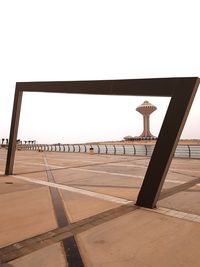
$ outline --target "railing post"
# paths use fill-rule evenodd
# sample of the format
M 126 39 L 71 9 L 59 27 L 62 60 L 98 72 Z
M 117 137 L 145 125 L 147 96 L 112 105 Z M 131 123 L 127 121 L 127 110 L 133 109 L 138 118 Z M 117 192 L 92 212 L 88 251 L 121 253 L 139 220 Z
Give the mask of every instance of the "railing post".
M 116 147 L 117 146 L 113 145 L 114 151 L 114 155 L 116 155 Z
M 106 155 L 108 153 L 108 149 L 106 143 L 105 145 L 106 151 Z
M 85 154 L 87 150 L 86 145 L 84 145 L 84 146 L 85 150 Z
M 125 154 L 126 150 L 125 152 L 125 147 L 126 146 L 122 145 L 123 149 L 123 153 L 125 156 Z
M 144 145 L 145 149 L 145 154 L 147 157 L 147 147 L 148 146 Z
M 133 145 L 134 151 L 134 155 L 136 155 L 136 149 L 134 143 Z
M 75 151 L 75 145 L 73 143 L 72 147 L 73 145 L 73 154 Z
M 189 158 L 191 158 L 191 150 L 189 145 L 188 144 L 187 148 L 188 146 Z

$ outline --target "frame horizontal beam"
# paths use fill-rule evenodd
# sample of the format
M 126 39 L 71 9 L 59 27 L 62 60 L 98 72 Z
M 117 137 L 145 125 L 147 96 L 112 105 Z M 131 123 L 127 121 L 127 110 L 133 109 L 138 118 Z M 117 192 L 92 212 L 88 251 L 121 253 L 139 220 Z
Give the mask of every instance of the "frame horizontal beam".
M 181 90 L 180 85 L 181 81 L 191 79 L 197 79 L 197 77 L 191 77 L 189 78 L 163 78 L 141 79 L 112 80 L 83 81 L 69 81 L 47 82 L 19 82 L 16 84 L 17 90 L 29 92 L 39 92 L 60 93 L 83 94 L 111 95 L 120 95 L 151 96 L 172 96 L 174 90 Z

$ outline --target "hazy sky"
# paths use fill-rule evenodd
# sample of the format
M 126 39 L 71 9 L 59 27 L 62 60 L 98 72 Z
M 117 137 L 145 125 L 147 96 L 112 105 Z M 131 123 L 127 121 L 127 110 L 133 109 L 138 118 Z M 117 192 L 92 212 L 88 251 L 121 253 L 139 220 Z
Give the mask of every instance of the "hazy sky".
M 0 119 L 0 138 L 8 138 L 15 85 L 15 81 L 38 81 L 124 79 L 160 77 L 200 76 L 200 40 L 199 36 L 200 14 L 200 0 L 180 1 L 175 0 L 161 1 L 122 1 L 114 0 L 57 1 L 36 0 L 0 1 Z M 45 94 L 41 93 L 24 93 L 18 138 L 25 140 L 35 140 L 39 142 L 48 143 L 58 142 L 71 143 L 105 140 L 120 140 L 127 135 L 139 135 L 142 131 L 142 116 L 134 109 L 146 99 L 157 106 L 158 110 L 151 115 L 151 131 L 154 135 L 158 134 L 169 102 L 169 98 L 70 95 Z M 200 89 L 199 89 L 186 125 L 181 138 L 200 138 Z

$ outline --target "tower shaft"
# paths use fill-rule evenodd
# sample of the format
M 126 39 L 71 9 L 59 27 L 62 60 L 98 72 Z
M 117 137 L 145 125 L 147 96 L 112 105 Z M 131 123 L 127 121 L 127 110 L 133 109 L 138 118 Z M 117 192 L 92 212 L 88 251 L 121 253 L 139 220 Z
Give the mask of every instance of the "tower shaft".
M 143 138 L 150 137 L 155 137 L 151 134 L 150 129 L 150 116 L 148 115 L 143 115 L 143 133 L 139 136 Z

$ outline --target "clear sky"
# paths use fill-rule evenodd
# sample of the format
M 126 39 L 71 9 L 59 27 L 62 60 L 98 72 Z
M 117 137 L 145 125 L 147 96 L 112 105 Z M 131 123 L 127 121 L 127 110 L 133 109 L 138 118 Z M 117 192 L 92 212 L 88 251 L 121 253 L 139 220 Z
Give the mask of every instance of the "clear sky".
M 133 0 L 122 1 L 114 0 L 67 1 L 35 0 L 8 0 L 0 2 L 0 122 L 0 138 L 8 138 L 15 85 L 16 81 L 100 80 L 105 79 L 122 79 L 162 77 L 200 76 L 200 39 L 199 35 L 200 15 L 200 0 L 137 1 Z M 52 143 L 56 142 L 73 143 L 103 140 L 120 140 L 127 135 L 139 135 L 142 131 L 142 116 L 134 109 L 144 101 L 148 100 L 159 108 L 151 115 L 151 131 L 154 135 L 158 134 L 169 102 L 169 98 L 102 96 L 68 95 L 33 93 L 26 93 L 23 100 L 21 117 L 18 138 L 25 140 L 36 140 L 43 143 Z M 200 138 L 200 129 L 199 125 L 200 113 L 200 89 L 199 89 L 181 138 Z

